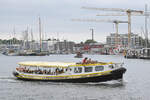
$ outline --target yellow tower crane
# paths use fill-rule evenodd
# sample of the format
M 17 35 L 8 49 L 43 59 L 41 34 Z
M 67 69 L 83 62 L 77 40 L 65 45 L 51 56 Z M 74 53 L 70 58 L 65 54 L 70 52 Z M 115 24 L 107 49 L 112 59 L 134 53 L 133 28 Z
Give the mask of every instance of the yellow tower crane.
M 143 15 L 144 11 L 138 10 L 127 9 L 113 8 L 101 8 L 87 7 L 81 7 L 84 9 L 94 10 L 107 11 L 112 11 L 121 12 L 125 12 L 125 14 L 120 14 L 122 13 L 116 14 L 111 14 L 101 15 L 103 14 L 99 15 L 101 14 L 97 15 L 98 16 L 128 16 L 128 47 L 129 49 L 131 45 L 130 40 L 131 42 L 131 15 L 137 16 L 142 15 Z
M 117 47 L 119 43 L 117 42 L 119 42 L 118 39 L 118 24 L 121 23 L 128 23 L 128 21 L 124 21 L 114 20 L 105 20 L 91 19 L 72 19 L 72 21 L 76 21 L 89 22 L 103 22 L 114 23 L 115 25 L 116 31 L 115 40 L 115 44 Z

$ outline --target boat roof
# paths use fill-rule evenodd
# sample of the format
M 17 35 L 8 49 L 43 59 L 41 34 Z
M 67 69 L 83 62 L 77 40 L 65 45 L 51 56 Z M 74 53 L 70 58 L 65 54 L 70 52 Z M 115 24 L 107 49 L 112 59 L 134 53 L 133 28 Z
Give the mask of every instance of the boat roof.
M 114 64 L 111 62 L 107 63 L 103 62 L 92 63 L 86 64 L 79 63 L 69 62 L 48 62 L 34 61 L 28 61 L 24 62 L 19 62 L 18 64 L 22 66 L 26 66 L 37 67 L 59 67 L 64 68 L 71 67 L 75 66 L 73 67 L 82 66 L 92 66 L 103 65 Z
M 29 66 L 42 67 L 67 67 L 71 65 L 75 65 L 77 63 L 69 62 L 47 62 L 33 61 L 28 61 L 26 62 L 20 62 L 17 64 L 24 66 Z

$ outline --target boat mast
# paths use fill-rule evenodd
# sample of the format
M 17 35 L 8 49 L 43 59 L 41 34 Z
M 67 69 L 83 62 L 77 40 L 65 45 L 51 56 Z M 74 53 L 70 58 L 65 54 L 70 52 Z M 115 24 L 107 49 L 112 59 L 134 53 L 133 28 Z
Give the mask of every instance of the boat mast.
M 31 41 L 32 45 L 31 48 L 33 51 L 33 41 L 34 43 L 33 36 L 33 32 L 31 27 Z
M 41 26 L 41 20 L 39 16 L 39 31 L 40 43 L 40 51 L 41 53 L 42 43 L 42 39 Z
M 14 45 L 16 41 L 15 40 L 15 35 L 16 33 L 15 28 L 14 26 L 13 32 L 14 34 L 13 39 L 13 43 Z
M 28 27 L 27 25 L 26 36 L 27 34 L 26 40 L 27 38 L 27 45 L 29 40 L 28 33 Z
M 147 12 L 147 3 L 145 6 L 145 14 L 146 12 L 145 17 L 145 39 L 146 49 L 148 46 L 148 34 L 147 21 L 148 17 Z
M 33 32 L 31 28 L 31 41 L 33 41 Z
M 30 50 L 28 49 L 30 49 L 29 44 L 29 36 L 28 31 L 29 33 L 28 25 L 25 33 L 26 35 L 26 49 Z

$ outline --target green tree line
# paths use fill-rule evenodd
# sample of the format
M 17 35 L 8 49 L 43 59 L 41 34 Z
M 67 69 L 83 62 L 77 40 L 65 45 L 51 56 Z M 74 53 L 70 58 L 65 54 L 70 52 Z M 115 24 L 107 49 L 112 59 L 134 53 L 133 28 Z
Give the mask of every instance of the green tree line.
M 18 44 L 22 43 L 22 40 L 19 40 L 15 38 L 11 38 L 13 39 L 0 39 L 0 44 Z

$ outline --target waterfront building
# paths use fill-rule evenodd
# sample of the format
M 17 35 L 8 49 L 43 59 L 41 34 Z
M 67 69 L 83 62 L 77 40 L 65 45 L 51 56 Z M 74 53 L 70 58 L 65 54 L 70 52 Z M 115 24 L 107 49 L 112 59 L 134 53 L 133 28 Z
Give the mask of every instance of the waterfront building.
M 58 39 L 48 39 L 47 41 L 48 45 L 48 49 L 49 53 L 54 54 L 55 52 L 55 45 L 58 41 Z
M 34 42 L 32 41 L 25 41 L 21 43 L 21 50 L 39 50 L 39 43 L 35 41 Z
M 57 53 L 63 54 L 74 53 L 73 48 L 75 44 L 74 42 L 65 40 L 63 41 L 59 41 L 54 45 L 54 49 L 56 52 Z
M 90 54 L 102 54 L 104 46 L 104 44 L 100 43 L 93 43 L 87 44 L 83 44 L 79 43 L 81 44 L 76 44 L 74 47 L 74 51 L 76 52 L 80 52 Z
M 88 44 L 76 44 L 74 50 L 76 51 L 74 52 L 79 52 L 79 51 L 83 53 L 92 54 L 101 54 L 102 50 L 103 50 L 104 44 L 100 43 L 92 43 Z
M 77 43 L 79 44 L 75 44 L 73 48 L 74 53 L 80 52 L 83 53 L 84 51 L 83 52 L 84 44 L 82 43 Z
M 10 44 L 12 45 L 6 44 L 1 44 L 0 46 L 0 50 L 1 52 L 5 52 L 9 50 L 14 50 L 15 51 L 20 50 L 21 46 L 20 44 Z
M 108 37 L 107 35 L 106 42 L 107 44 L 113 47 L 114 46 L 116 45 L 114 44 L 117 44 L 122 47 L 124 48 L 128 47 L 128 34 L 118 34 L 118 42 L 116 43 L 116 34 L 115 33 L 111 33 Z M 131 43 L 130 47 L 133 48 L 140 48 L 144 46 L 143 42 L 144 44 L 144 42 L 143 38 L 137 34 L 133 34 L 132 32 L 131 37 Z
M 104 44 L 100 43 L 91 43 L 89 44 L 90 48 L 90 54 L 101 54 L 103 50 Z

